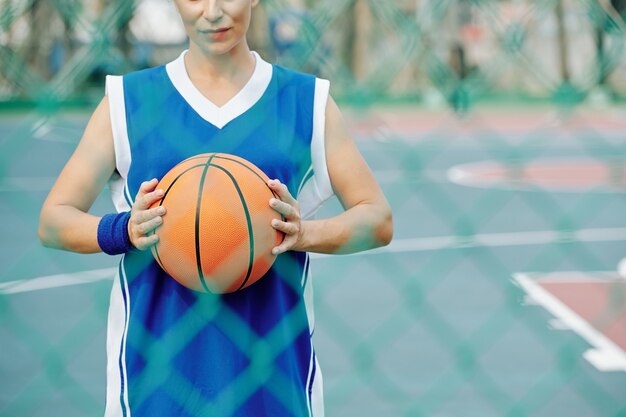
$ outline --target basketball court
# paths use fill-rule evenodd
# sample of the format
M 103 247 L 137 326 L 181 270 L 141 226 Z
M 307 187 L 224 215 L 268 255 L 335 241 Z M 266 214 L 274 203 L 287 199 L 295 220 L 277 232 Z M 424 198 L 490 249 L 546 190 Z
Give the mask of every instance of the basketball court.
M 312 266 L 315 281 L 316 349 L 324 375 L 326 416 L 491 416 L 516 415 L 586 417 L 622 416 L 626 411 L 626 281 L 617 271 L 618 262 L 626 255 L 626 211 L 624 161 L 624 110 L 581 110 L 567 117 L 527 106 L 509 108 L 479 107 L 468 119 L 458 119 L 447 112 L 405 107 L 376 108 L 364 113 L 347 109 L 350 126 L 360 148 L 380 182 L 394 210 L 395 236 L 391 246 L 356 255 L 342 256 L 313 255 Z M 0 259 L 0 297 L 2 354 L 0 358 L 0 416 L 99 416 L 104 406 L 106 312 L 116 259 L 102 255 L 78 255 L 42 248 L 36 239 L 39 209 L 58 172 L 71 153 L 88 119 L 87 111 L 41 115 L 29 111 L 0 115 L 0 143 L 13 149 L 11 160 L 1 156 L 0 214 L 4 220 Z M 107 190 L 97 201 L 92 212 L 102 214 L 113 210 Z M 320 217 L 339 211 L 338 203 L 330 200 Z

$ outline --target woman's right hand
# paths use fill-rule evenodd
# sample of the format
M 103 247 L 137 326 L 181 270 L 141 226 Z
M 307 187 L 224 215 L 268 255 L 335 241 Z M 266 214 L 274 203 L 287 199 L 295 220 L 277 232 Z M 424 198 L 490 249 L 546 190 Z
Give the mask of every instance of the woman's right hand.
M 157 179 L 152 179 L 141 184 L 132 207 L 130 219 L 128 225 L 129 238 L 134 247 L 140 250 L 145 250 L 156 244 L 159 239 L 157 234 L 149 234 L 161 225 L 163 221 L 162 217 L 166 212 L 165 208 L 161 206 L 150 208 L 154 203 L 159 201 L 163 197 L 164 193 L 161 189 L 154 190 L 158 183 Z

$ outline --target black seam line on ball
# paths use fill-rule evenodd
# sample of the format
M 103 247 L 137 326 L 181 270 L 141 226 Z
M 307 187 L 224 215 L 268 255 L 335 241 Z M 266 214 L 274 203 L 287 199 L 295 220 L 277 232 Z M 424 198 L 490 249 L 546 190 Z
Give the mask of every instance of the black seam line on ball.
M 157 246 L 155 244 L 154 249 L 157 260 L 157 262 L 166 274 L 171 275 L 167 270 L 164 265 L 160 257 Z
M 222 159 L 231 161 L 236 163 L 244 167 L 250 171 L 261 180 L 266 187 L 272 194 L 275 198 L 279 198 L 277 194 L 270 188 L 264 178 L 257 173 L 257 172 L 247 165 L 238 160 L 221 155 L 224 155 L 219 153 L 215 153 L 210 157 L 213 158 Z M 185 161 L 205 158 L 205 156 L 197 156 L 195 157 L 190 157 Z
M 202 174 L 198 191 L 197 203 L 196 207 L 195 226 L 195 236 L 194 236 L 196 252 L 196 258 L 198 273 L 199 278 L 202 285 L 206 292 L 210 292 L 205 280 L 202 270 L 201 258 L 200 249 L 200 241 L 199 237 L 200 233 L 200 214 L 202 197 L 205 179 L 208 170 L 211 165 L 211 160 L 215 157 L 215 153 L 210 156 L 210 157 L 204 165 L 204 169 Z
M 249 280 L 254 262 L 254 237 L 250 213 L 246 203 L 245 199 L 241 190 L 234 176 L 226 169 L 218 165 L 212 164 L 210 165 L 221 170 L 229 176 L 239 195 L 244 211 L 246 218 L 248 231 L 249 241 L 249 258 L 248 269 L 245 277 L 241 285 L 237 290 L 241 290 Z
M 214 156 L 218 159 L 222 159 L 231 161 L 236 163 L 244 167 L 250 171 L 260 179 L 268 190 L 269 190 L 276 199 L 280 200 L 280 199 L 276 193 L 270 188 L 264 178 L 262 177 L 255 171 L 251 168 L 245 164 L 235 159 L 230 158 L 219 155 L 221 154 L 217 154 Z M 282 214 L 280 214 L 282 222 L 283 221 L 287 220 L 286 219 Z
M 267 183 L 263 177 L 257 173 L 254 169 L 238 160 L 224 156 L 219 153 L 212 154 L 212 158 L 227 160 L 234 162 L 246 168 L 247 169 L 260 179 L 263 184 L 267 187 L 274 196 L 274 197 L 278 198 L 277 194 L 267 185 Z M 197 156 L 195 157 L 191 157 L 186 160 L 202 159 L 206 156 Z
M 199 164 L 188 168 L 184 171 L 178 174 L 171 183 L 165 191 L 163 196 L 159 203 L 159 206 L 162 206 L 169 192 L 177 181 L 186 173 L 196 168 L 203 167 L 205 164 Z M 160 257 L 157 244 L 154 248 L 157 261 L 163 270 L 169 275 L 172 275 L 166 270 L 165 266 Z M 157 233 L 153 230 L 151 234 Z
M 253 169 L 247 165 L 235 159 L 223 156 L 219 154 L 218 153 L 215 157 L 216 159 L 220 159 L 227 160 L 234 162 L 244 167 L 254 174 L 255 176 L 259 178 L 268 189 L 273 192 L 263 177 L 260 175 Z
M 164 195 L 160 201 L 159 206 L 161 206 L 165 200 L 169 192 L 173 186 L 184 174 L 193 169 L 200 167 L 204 167 L 205 166 L 204 162 L 203 164 L 194 165 L 194 166 L 188 168 L 184 171 L 177 175 L 177 176 L 168 187 L 164 193 Z

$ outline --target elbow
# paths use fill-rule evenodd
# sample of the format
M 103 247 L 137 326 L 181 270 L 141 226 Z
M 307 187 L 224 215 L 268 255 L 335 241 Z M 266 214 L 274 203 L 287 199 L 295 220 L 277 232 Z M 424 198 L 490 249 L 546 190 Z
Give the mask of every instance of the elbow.
M 393 237 L 393 216 L 391 208 L 387 206 L 384 211 L 383 215 L 381 216 L 381 220 L 377 228 L 376 234 L 377 246 L 386 246 L 392 241 Z
M 55 241 L 50 225 L 48 223 L 45 211 L 42 210 L 39 221 L 38 228 L 38 237 L 40 242 L 44 247 L 51 248 L 56 248 Z
M 51 247 L 52 243 L 48 231 L 47 233 L 47 229 L 41 220 L 40 221 L 38 229 L 38 237 L 41 244 L 45 247 Z
M 58 248 L 58 247 L 55 243 L 55 241 L 51 238 L 49 234 L 46 234 L 40 227 L 38 234 L 40 243 L 45 247 L 48 248 Z

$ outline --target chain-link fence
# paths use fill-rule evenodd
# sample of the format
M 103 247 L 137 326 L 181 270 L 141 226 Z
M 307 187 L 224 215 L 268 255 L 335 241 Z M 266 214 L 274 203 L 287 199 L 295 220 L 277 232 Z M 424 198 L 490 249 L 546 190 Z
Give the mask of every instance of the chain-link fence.
M 625 28 L 626 2 L 619 0 L 417 0 L 413 1 L 337 0 L 262 0 L 254 12 L 249 43 L 269 61 L 328 78 L 360 148 L 382 186 L 394 210 L 395 240 L 388 248 L 348 257 L 312 256 L 315 284 L 316 348 L 324 375 L 326 416 L 626 416 L 626 338 L 625 285 L 616 268 L 624 252 L 625 114 L 621 108 L 626 92 Z M 41 248 L 35 233 L 42 200 L 82 134 L 90 110 L 104 94 L 104 74 L 119 74 L 172 61 L 185 46 L 186 39 L 172 1 L 162 0 L 5 0 L 0 3 L 0 129 L 0 212 L 5 219 L 0 290 L 0 416 L 101 415 L 104 402 L 104 335 L 114 263 L 108 257 L 67 254 Z M 203 415 L 229 416 L 260 388 L 267 387 L 280 404 L 283 379 L 269 371 L 285 340 L 277 331 L 260 337 L 213 297 L 195 306 L 195 313 L 211 318 L 222 314 L 232 327 L 220 329 L 245 354 L 257 358 L 228 389 L 207 404 Z M 144 398 L 157 391 L 160 379 L 169 377 L 166 357 L 146 370 Z M 175 350 L 191 336 L 188 324 L 162 344 Z M 108 195 L 100 196 L 92 211 L 101 214 L 111 211 Z M 176 374 L 182 391 L 170 395 L 193 395 L 195 387 Z M 337 202 L 330 202 L 323 215 L 338 212 Z
M 262 3 L 255 13 L 249 42 L 270 60 L 292 67 L 313 72 L 334 81 L 337 96 L 354 98 L 358 103 L 394 98 L 436 102 L 441 99 L 463 108 L 482 98 L 501 96 L 548 100 L 570 106 L 587 99 L 602 100 L 620 99 L 624 97 L 623 17 L 626 7 L 621 1 L 446 1 L 442 2 L 416 1 L 372 2 L 360 1 L 316 2 L 275 0 Z M 165 63 L 187 42 L 172 2 L 149 0 L 137 2 L 107 1 L 7 1 L 3 3 L 1 19 L 2 33 L 2 101 L 14 102 L 18 100 L 63 102 L 71 99 L 88 97 L 84 87 L 91 86 L 100 94 L 103 74 L 128 72 L 133 69 Z

